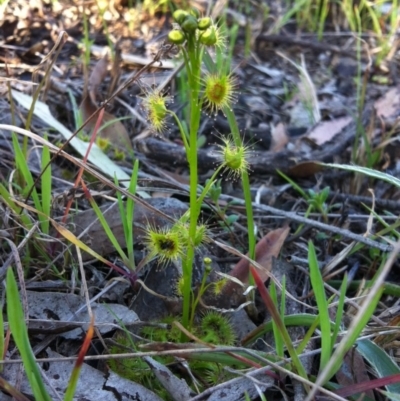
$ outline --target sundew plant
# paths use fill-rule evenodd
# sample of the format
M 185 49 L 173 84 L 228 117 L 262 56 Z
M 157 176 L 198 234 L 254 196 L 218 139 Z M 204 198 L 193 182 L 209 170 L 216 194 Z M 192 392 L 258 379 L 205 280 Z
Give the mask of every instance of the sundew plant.
M 181 258 L 183 269 L 182 285 L 183 305 L 182 323 L 186 328 L 190 328 L 193 321 L 193 310 L 190 305 L 195 301 L 192 290 L 192 272 L 196 247 L 200 246 L 205 240 L 207 231 L 203 225 L 198 223 L 202 202 L 222 171 L 226 171 L 231 178 L 240 178 L 243 184 L 248 224 L 249 240 L 249 256 L 254 259 L 255 240 L 248 173 L 249 164 L 246 159 L 248 151 L 241 138 L 232 107 L 236 97 L 236 81 L 228 65 L 217 67 L 209 53 L 209 48 L 214 48 L 220 61 L 225 50 L 225 39 L 220 29 L 210 17 L 200 17 L 197 8 L 189 11 L 177 10 L 172 14 L 175 22 L 168 36 L 169 41 L 177 47 L 182 55 L 188 79 L 189 118 L 188 124 L 182 124 L 177 115 L 167 108 L 169 98 L 156 91 L 147 92 L 143 103 L 149 120 L 155 132 L 161 132 L 165 129 L 167 116 L 172 116 L 179 129 L 186 152 L 190 173 L 190 210 L 171 229 L 158 231 L 154 228 L 148 228 L 147 244 L 153 256 L 158 256 L 164 260 Z M 219 111 L 223 112 L 229 122 L 231 133 L 222 139 L 222 144 L 219 151 L 221 163 L 203 189 L 199 192 L 197 150 L 198 136 L 201 114 L 216 115 Z M 203 64 L 208 72 L 203 76 L 202 71 Z

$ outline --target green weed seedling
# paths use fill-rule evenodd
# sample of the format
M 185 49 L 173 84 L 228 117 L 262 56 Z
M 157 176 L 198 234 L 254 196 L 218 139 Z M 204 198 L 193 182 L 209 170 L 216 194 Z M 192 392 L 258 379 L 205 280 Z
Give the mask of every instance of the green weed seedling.
M 281 171 L 277 170 L 277 171 L 286 181 L 290 183 L 293 188 L 306 200 L 309 206 L 305 214 L 307 218 L 312 212 L 316 211 L 320 213 L 325 221 L 327 221 L 327 215 L 329 211 L 329 208 L 326 202 L 329 195 L 330 189 L 329 187 L 324 187 L 321 191 L 317 192 L 311 189 L 305 191 L 295 182 Z M 301 225 L 297 231 L 301 230 L 302 226 Z
M 323 217 L 324 220 L 327 221 L 328 206 L 326 202 L 330 192 L 330 188 L 328 187 L 324 187 L 320 192 L 316 192 L 312 189 L 309 189 L 308 192 L 309 197 L 308 197 L 307 201 L 311 207 L 312 207 L 319 212 L 320 212 Z

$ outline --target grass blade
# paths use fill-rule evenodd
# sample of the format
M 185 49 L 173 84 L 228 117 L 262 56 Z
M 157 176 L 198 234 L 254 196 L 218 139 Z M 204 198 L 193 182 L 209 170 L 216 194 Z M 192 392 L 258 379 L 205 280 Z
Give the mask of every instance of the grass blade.
M 333 348 L 340 330 L 344 308 L 345 298 L 347 286 L 347 274 L 345 274 L 343 280 L 340 290 L 340 294 L 339 301 L 337 308 L 335 323 L 335 327 L 332 335 L 331 348 L 331 353 L 333 350 Z
M 387 182 L 399 188 L 400 188 L 400 179 L 397 178 L 389 174 L 381 172 L 377 170 L 365 167 L 358 166 L 354 165 L 349 165 L 330 163 L 318 163 L 326 167 L 336 168 L 357 173 L 360 173 L 368 176 L 374 178 Z
M 17 284 L 12 269 L 8 269 L 7 274 L 7 286 L 6 290 L 7 302 L 7 314 L 12 335 L 21 355 L 26 374 L 36 400 L 47 401 L 52 401 L 46 390 L 31 347 L 29 342 L 28 333 L 23 314 L 23 311 L 18 292 Z
M 274 336 L 276 353 L 279 357 L 283 358 L 284 354 L 284 343 L 278 327 L 274 320 L 272 320 L 272 327 Z M 270 290 L 270 294 L 273 302 L 278 309 L 278 304 L 277 293 L 275 284 L 271 281 Z M 284 294 L 284 292 L 281 293 Z M 282 319 L 282 314 L 281 317 Z
M 323 371 L 321 371 L 311 391 L 307 396 L 306 401 L 311 401 L 320 387 L 328 381 L 335 373 L 339 368 L 342 362 L 344 356 L 351 348 L 357 340 L 359 335 L 365 327 L 374 312 L 383 292 L 383 284 L 397 256 L 400 249 L 400 242 L 397 242 L 392 252 L 377 276 L 367 296 L 364 300 L 357 314 L 352 321 L 347 332 L 333 354 L 331 359 Z
M 42 149 L 42 158 L 41 163 L 42 169 L 48 166 L 43 172 L 41 176 L 41 192 L 42 204 L 41 202 L 42 211 L 46 216 L 50 217 L 50 213 L 52 194 L 51 196 L 52 186 L 52 171 L 50 161 L 51 158 L 49 149 L 46 145 Z M 44 234 L 48 234 L 49 232 L 50 223 L 49 219 L 42 219 L 41 228 Z M 46 141 L 48 139 L 45 137 Z
M 331 356 L 332 345 L 331 336 L 331 326 L 329 314 L 328 305 L 324 288 L 324 282 L 318 265 L 318 261 L 313 243 L 310 240 L 308 250 L 308 259 L 310 270 L 310 277 L 312 288 L 314 292 L 320 317 L 321 337 L 321 351 L 320 370 L 324 369 L 329 361 Z

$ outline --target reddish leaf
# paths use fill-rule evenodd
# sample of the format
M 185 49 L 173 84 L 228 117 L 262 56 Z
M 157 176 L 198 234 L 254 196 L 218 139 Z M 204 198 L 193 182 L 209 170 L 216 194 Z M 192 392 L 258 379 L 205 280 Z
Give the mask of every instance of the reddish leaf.
M 78 368 L 77 369 L 81 367 L 84 361 L 84 358 L 87 353 L 88 350 L 94 333 L 94 316 L 92 316 L 91 319 L 90 325 L 88 329 L 82 346 L 79 353 L 76 363 L 75 368 Z
M 275 322 L 281 332 L 284 330 L 284 324 L 276 307 L 269 293 L 264 284 L 264 280 L 262 280 L 257 269 L 252 266 L 251 265 L 250 270 L 253 277 L 258 290 L 272 318 Z
M 266 269 L 263 271 L 257 271 L 262 281 L 265 282 L 268 278 L 271 270 L 273 257 L 278 257 L 282 246 L 289 232 L 289 227 L 288 226 L 271 231 L 266 235 L 257 243 L 255 251 L 255 260 Z M 230 275 L 238 279 L 245 284 L 248 281 L 249 273 L 249 263 L 247 259 L 242 258 L 236 265 L 231 272 Z
M 301 162 L 294 166 L 289 169 L 288 174 L 291 177 L 304 178 L 309 177 L 323 170 L 323 166 L 322 166 L 317 162 L 311 161 L 307 161 L 305 162 Z
M 395 374 L 389 376 L 377 379 L 371 380 L 361 383 L 359 383 L 334 391 L 334 393 L 343 397 L 351 396 L 360 393 L 379 388 L 385 386 L 397 383 L 400 383 L 400 374 Z
M 71 399 L 76 390 L 79 378 L 80 372 L 82 368 L 84 361 L 85 356 L 89 348 L 94 332 L 94 317 L 92 314 L 90 325 L 88 329 L 85 337 L 84 342 L 80 351 L 69 381 L 67 388 L 67 391 L 65 395 L 65 399 Z

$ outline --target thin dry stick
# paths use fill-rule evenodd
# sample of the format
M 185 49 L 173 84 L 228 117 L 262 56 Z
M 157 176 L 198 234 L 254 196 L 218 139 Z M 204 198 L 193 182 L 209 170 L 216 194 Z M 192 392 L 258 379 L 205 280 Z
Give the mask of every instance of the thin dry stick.
M 376 248 L 385 252 L 389 252 L 393 250 L 393 245 L 386 245 L 369 238 L 364 237 L 363 235 L 352 233 L 351 231 L 323 223 L 303 217 L 294 212 L 288 212 L 270 206 L 253 203 L 254 209 L 264 211 L 277 216 L 283 216 L 290 220 L 296 221 L 325 231 L 335 233 L 364 244 L 372 248 Z M 229 196 L 225 196 L 221 195 L 221 200 L 225 200 L 230 201 L 234 200 L 236 205 L 244 206 L 244 201 L 240 199 Z

